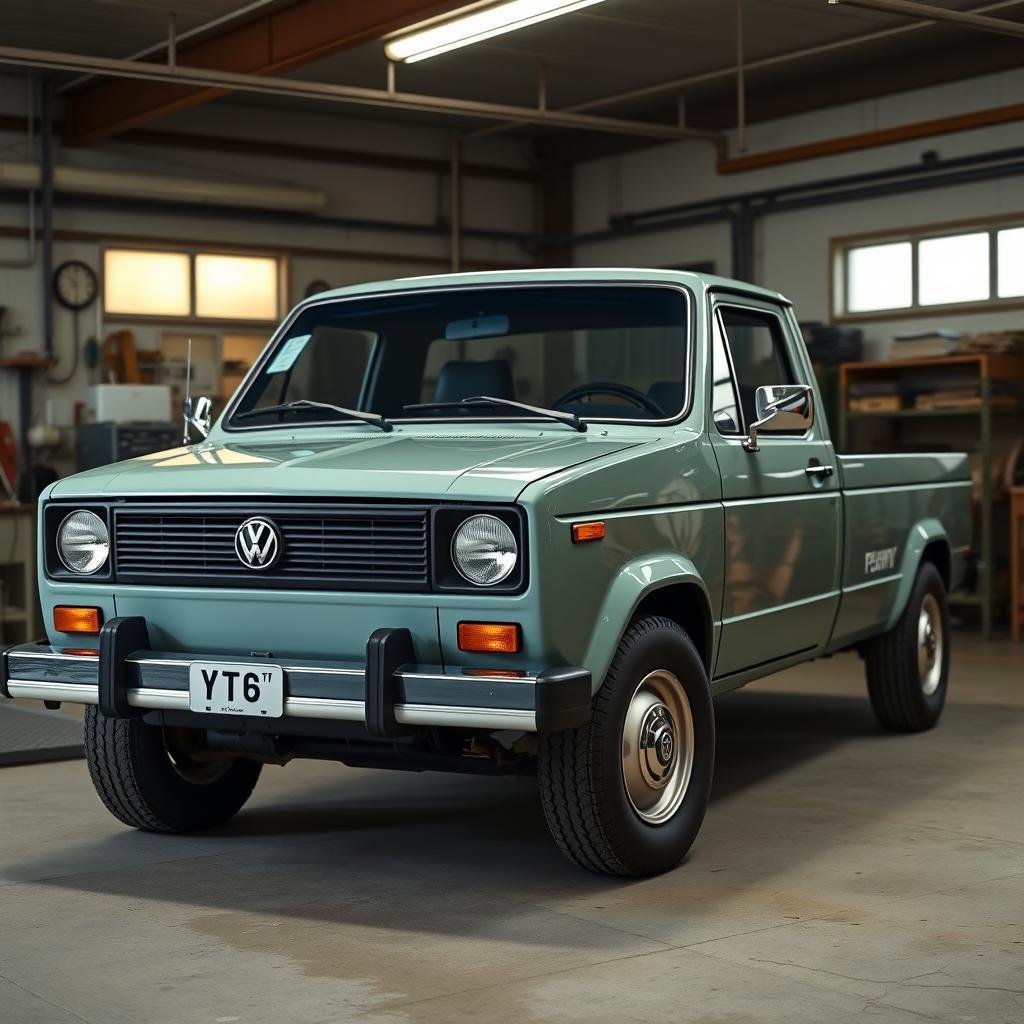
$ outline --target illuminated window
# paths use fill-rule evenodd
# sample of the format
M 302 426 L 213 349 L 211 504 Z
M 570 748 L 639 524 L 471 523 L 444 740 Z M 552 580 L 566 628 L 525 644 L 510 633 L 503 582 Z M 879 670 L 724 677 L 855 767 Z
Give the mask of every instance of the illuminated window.
M 107 314 L 126 316 L 153 316 L 167 318 L 191 318 L 236 321 L 275 321 L 280 318 L 281 261 L 275 257 L 145 250 L 109 249 L 104 252 L 104 307 Z
M 851 312 L 861 312 L 910 307 L 912 303 L 912 247 L 909 241 L 850 249 L 848 253 L 847 272 L 847 309 Z
M 922 227 L 901 237 L 879 235 L 869 242 L 865 237 L 833 240 L 833 255 L 835 275 L 834 312 L 838 318 L 882 317 L 887 313 L 904 316 L 955 306 L 1020 308 L 1024 294 L 1024 225 L 1018 217 L 1016 223 L 1005 225 L 978 222 L 976 226 L 966 223 L 956 231 Z
M 1024 296 L 1024 227 L 1018 227 L 997 232 L 997 293 L 1000 298 L 1017 297 Z
M 933 305 L 958 302 L 981 301 L 988 299 L 990 294 L 989 263 L 989 236 L 987 232 L 974 233 L 920 240 L 918 247 L 918 300 L 921 305 Z
M 106 313 L 114 313 L 177 317 L 191 315 L 190 258 L 187 253 L 109 249 L 104 252 L 104 305 Z
M 278 262 L 275 258 L 204 254 L 195 256 L 196 316 L 240 320 L 275 320 L 278 315 Z

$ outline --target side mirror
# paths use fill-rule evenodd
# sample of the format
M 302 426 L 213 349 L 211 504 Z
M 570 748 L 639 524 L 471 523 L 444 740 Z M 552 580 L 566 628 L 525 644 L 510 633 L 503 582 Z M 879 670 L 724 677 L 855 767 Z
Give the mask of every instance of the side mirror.
M 202 438 L 206 438 L 210 431 L 212 423 L 212 400 L 204 395 L 194 398 L 187 398 L 183 403 L 182 408 L 184 423 L 183 443 L 188 444 L 190 440 L 190 426 L 195 428 Z
M 757 419 L 751 426 L 748 438 L 743 441 L 743 448 L 749 452 L 759 452 L 758 431 L 768 427 L 773 430 L 800 433 L 810 430 L 814 423 L 814 401 L 812 388 L 807 385 L 760 386 L 756 391 L 755 400 Z

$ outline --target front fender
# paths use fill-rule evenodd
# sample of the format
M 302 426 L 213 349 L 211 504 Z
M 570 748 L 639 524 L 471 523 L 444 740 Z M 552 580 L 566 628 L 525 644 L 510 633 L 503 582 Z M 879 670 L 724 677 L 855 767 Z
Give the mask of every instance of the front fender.
M 701 593 L 707 622 L 714 624 L 710 651 L 716 650 L 718 625 L 711 613 L 711 601 L 706 584 L 691 560 L 678 552 L 657 552 L 634 559 L 622 565 L 612 580 L 604 599 L 584 659 L 584 665 L 591 673 L 595 692 L 601 685 L 626 627 L 641 603 L 648 596 L 665 587 L 684 584 L 697 587 Z
M 926 518 L 915 523 L 910 529 L 905 543 L 900 566 L 900 578 L 890 612 L 884 628 L 886 632 L 895 626 L 907 605 L 925 549 L 931 542 L 940 541 L 950 550 L 950 542 L 947 532 L 939 520 L 934 518 Z

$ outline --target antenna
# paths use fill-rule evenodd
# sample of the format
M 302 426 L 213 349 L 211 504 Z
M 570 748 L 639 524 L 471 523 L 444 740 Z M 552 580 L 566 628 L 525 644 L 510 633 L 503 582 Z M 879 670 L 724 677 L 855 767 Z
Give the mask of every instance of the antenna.
M 186 369 L 185 396 L 182 407 L 184 423 L 183 426 L 183 445 L 188 445 L 190 440 L 189 431 L 189 423 L 192 411 L 191 404 L 191 395 L 190 391 L 191 385 L 192 341 L 191 335 L 187 341 L 187 356 Z

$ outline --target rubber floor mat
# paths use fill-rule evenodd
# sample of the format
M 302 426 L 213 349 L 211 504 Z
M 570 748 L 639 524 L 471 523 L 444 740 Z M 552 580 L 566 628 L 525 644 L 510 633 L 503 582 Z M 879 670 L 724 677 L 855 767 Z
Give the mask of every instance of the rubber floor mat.
M 84 756 L 82 721 L 54 712 L 40 711 L 19 707 L 0 701 L 0 767 L 48 761 L 80 758 Z

